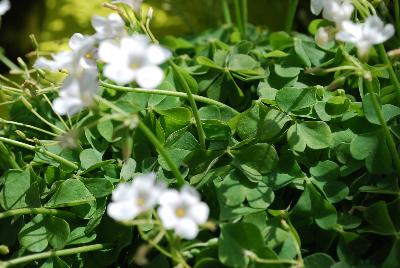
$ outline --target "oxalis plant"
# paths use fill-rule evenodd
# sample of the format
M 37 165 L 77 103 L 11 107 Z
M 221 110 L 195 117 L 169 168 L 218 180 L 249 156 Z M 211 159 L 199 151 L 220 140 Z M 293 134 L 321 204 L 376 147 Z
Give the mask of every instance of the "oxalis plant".
M 0 76 L 0 123 L 0 267 L 181 267 L 211 268 L 216 267 L 336 267 L 400 267 L 400 196 L 399 187 L 400 161 L 398 153 L 400 134 L 400 85 L 399 81 L 400 1 L 336 0 L 311 0 L 311 10 L 318 18 L 311 22 L 307 34 L 292 32 L 298 1 L 291 0 L 285 32 L 272 32 L 248 24 L 247 0 L 221 0 L 221 7 L 226 24 L 189 39 L 168 37 L 159 42 L 149 29 L 153 13 L 151 8 L 145 12 L 138 0 L 122 0 L 103 4 L 115 12 L 107 17 L 92 16 L 93 35 L 74 34 L 69 41 L 70 50 L 49 55 L 41 51 L 35 38 L 31 38 L 37 49 L 29 54 L 35 58 L 30 65 L 20 59 L 14 63 L 1 54 L 1 61 L 10 68 L 10 76 Z M 0 15 L 11 7 L 8 0 L 0 2 Z

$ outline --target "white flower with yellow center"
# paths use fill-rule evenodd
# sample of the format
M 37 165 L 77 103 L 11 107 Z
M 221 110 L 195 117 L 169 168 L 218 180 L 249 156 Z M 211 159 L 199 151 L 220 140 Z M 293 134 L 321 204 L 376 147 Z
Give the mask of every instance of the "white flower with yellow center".
M 77 53 L 81 53 L 80 65 L 84 68 L 97 68 L 97 63 L 96 65 L 97 57 L 97 48 L 96 48 L 94 40 L 92 36 L 85 36 L 80 33 L 76 33 L 70 38 L 69 43 L 70 48 L 74 51 L 85 50 Z
M 394 26 L 390 24 L 385 25 L 379 17 L 375 16 L 370 16 L 364 23 L 360 24 L 356 24 L 350 21 L 343 22 L 342 26 L 342 30 L 336 34 L 336 39 L 340 41 L 352 43 L 356 45 L 358 50 L 358 54 L 362 57 L 366 56 L 373 45 L 380 44 L 386 41 L 392 37 L 395 33 Z
M 142 213 L 151 210 L 157 203 L 159 198 L 165 187 L 164 184 L 158 183 L 156 181 L 156 176 L 153 172 L 149 174 L 143 175 L 137 177 L 131 182 L 119 184 L 112 194 L 112 202 L 108 205 L 107 212 L 110 217 L 117 221 L 128 221 L 133 219 Z
M 352 4 L 350 0 L 311 0 L 311 10 L 313 14 L 318 15 L 322 12 L 322 16 L 326 19 L 330 21 L 335 22 L 338 28 L 342 28 L 341 27 L 342 22 L 349 20 L 354 10 L 354 6 Z
M 148 38 L 143 35 L 134 35 L 134 36 L 122 38 L 119 43 L 112 41 L 105 41 L 100 44 L 99 49 L 99 58 L 106 63 L 104 70 L 104 74 L 106 77 L 120 85 L 128 84 L 134 81 L 141 87 L 149 89 L 156 88 L 164 80 L 164 72 L 158 65 L 164 63 L 167 59 L 171 57 L 171 52 L 157 44 L 151 44 Z
M 2 0 L 0 3 L 0 16 L 4 15 L 6 12 L 10 10 L 11 6 L 10 1 L 8 0 Z
M 140 13 L 140 11 L 143 0 L 115 0 L 111 2 L 114 3 L 120 3 L 125 4 L 131 7 L 136 13 Z
M 125 24 L 122 18 L 117 14 L 113 13 L 114 14 L 111 14 L 107 17 L 97 16 L 93 16 L 92 19 L 92 25 L 96 32 L 95 36 L 99 39 L 101 40 L 119 38 L 127 35 L 126 34 Z
M 66 115 L 71 116 L 78 112 L 85 107 L 88 107 L 92 104 L 94 96 L 99 89 L 97 69 L 87 69 L 82 71 L 78 74 L 72 74 L 67 77 L 62 86 L 60 90 L 59 97 L 53 100 L 53 108 L 56 113 L 60 115 Z
M 169 230 L 172 229 L 181 237 L 190 240 L 195 238 L 199 231 L 198 225 L 206 223 L 209 213 L 209 208 L 207 204 L 201 201 L 198 192 L 193 188 L 189 186 L 184 186 L 180 192 L 176 190 L 167 190 L 161 195 L 159 203 L 158 214 L 164 227 Z

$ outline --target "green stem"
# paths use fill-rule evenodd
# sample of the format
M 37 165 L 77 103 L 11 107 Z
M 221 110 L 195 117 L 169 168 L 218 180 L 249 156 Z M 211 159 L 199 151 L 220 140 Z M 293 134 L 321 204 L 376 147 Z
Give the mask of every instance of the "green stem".
M 222 8 L 223 13 L 226 25 L 227 24 L 232 25 L 232 19 L 229 7 L 227 0 L 221 0 Z
M 395 17 L 396 32 L 399 34 L 400 34 L 400 1 L 396 0 L 394 1 Z
M 0 266 L 9 267 L 25 263 L 31 262 L 42 259 L 45 259 L 56 256 L 63 256 L 70 255 L 87 252 L 101 250 L 111 248 L 112 245 L 108 244 L 92 244 L 94 245 L 90 245 L 73 248 L 53 251 L 49 251 L 40 253 L 21 257 L 4 262 L 0 262 Z
M 10 165 L 13 169 L 20 169 L 19 165 L 18 164 L 15 159 L 14 155 L 12 155 L 4 144 L 4 143 L 0 141 L 0 153 L 2 153 L 8 161 Z
M 399 104 L 400 102 L 400 83 L 396 73 L 394 70 L 394 69 L 386 52 L 385 48 L 383 44 L 379 44 L 381 45 L 378 45 L 378 51 L 380 56 L 383 60 L 384 64 L 387 66 L 389 73 L 390 80 L 394 87 L 397 94 L 397 100 Z
M 162 155 L 164 159 L 167 163 L 172 172 L 176 178 L 179 186 L 184 186 L 185 182 L 184 178 L 166 150 L 149 128 L 141 121 L 140 121 L 138 126 L 139 128 L 149 140 L 156 148 L 158 152 Z
M 165 90 L 149 89 L 133 88 L 114 85 L 104 82 L 100 82 L 103 87 L 119 91 L 126 92 L 130 92 L 148 94 L 162 95 L 169 96 L 178 97 L 188 99 L 188 95 L 184 92 L 172 91 Z M 230 109 L 232 111 L 236 114 L 238 114 L 238 112 L 231 107 L 225 104 L 209 98 L 198 95 L 192 94 L 193 97 L 196 101 L 207 104 L 219 106 L 219 107 L 224 108 Z
M 177 76 L 179 82 L 183 88 L 186 92 L 188 99 L 189 102 L 193 111 L 193 113 L 196 124 L 198 134 L 201 148 L 204 150 L 206 149 L 205 133 L 203 128 L 202 125 L 198 109 L 194 98 L 190 88 L 189 87 L 186 81 L 179 71 L 177 66 L 171 60 L 170 63 Z
M 14 121 L 10 121 L 0 118 L 0 123 L 8 124 L 12 124 L 18 126 L 29 128 L 46 134 L 50 135 L 54 137 L 58 137 L 58 135 L 54 133 L 37 127 L 30 125 Z
M 242 22 L 243 34 L 244 34 L 243 38 L 246 38 L 246 34 L 248 21 L 248 1 L 246 0 L 241 0 L 241 4 L 242 18 Z
M 240 34 L 241 32 L 241 38 L 244 38 L 244 36 L 243 21 L 241 9 L 240 7 L 240 3 L 239 0 L 233 0 L 234 4 L 235 13 L 236 21 L 237 29 L 238 27 Z
M 384 132 L 389 150 L 391 152 L 397 172 L 398 175 L 400 175 L 400 159 L 397 151 L 395 142 L 388 126 L 387 125 L 382 112 L 380 104 L 373 90 L 373 86 L 371 80 L 369 79 L 365 79 L 367 85 L 367 89 L 371 97 L 374 108 L 375 111 L 381 126 Z
M 34 146 L 30 145 L 10 139 L 2 137 L 0 137 L 0 141 L 29 150 L 41 153 L 47 156 L 52 158 L 58 162 L 74 169 L 74 170 L 78 170 L 79 168 L 77 165 L 70 161 L 55 154 L 45 150 L 42 148 L 38 148 Z
M 299 1 L 300 0 L 290 0 L 288 13 L 285 27 L 285 31 L 290 32 L 292 31 L 295 18 Z
M 16 209 L 3 212 L 0 212 L 0 219 L 22 215 L 29 214 L 40 214 L 58 216 L 65 218 L 73 218 L 77 217 L 73 213 L 65 211 L 53 209 L 43 208 L 23 208 L 19 209 Z

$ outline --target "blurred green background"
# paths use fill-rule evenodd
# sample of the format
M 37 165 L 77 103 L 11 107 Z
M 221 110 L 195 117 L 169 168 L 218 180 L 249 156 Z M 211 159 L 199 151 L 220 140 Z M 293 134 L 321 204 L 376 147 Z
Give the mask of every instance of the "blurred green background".
M 5 48 L 8 56 L 14 59 L 18 56 L 22 56 L 33 49 L 28 35 L 34 33 L 39 42 L 41 50 L 50 51 L 55 51 L 65 48 L 67 39 L 75 32 L 89 34 L 93 33 L 90 23 L 91 15 L 107 15 L 111 11 L 101 6 L 107 0 L 11 0 L 12 8 L 3 18 L 0 33 L 0 46 Z M 220 8 L 221 4 L 219 0 L 144 0 L 144 12 L 151 5 L 155 10 L 152 23 L 153 32 L 159 37 L 171 34 L 180 36 L 185 35 L 192 35 L 209 27 L 214 27 L 222 23 L 222 13 Z M 249 0 L 250 23 L 267 27 L 273 30 L 282 30 L 286 17 L 288 3 L 292 0 Z M 296 23 L 296 30 L 303 30 L 307 24 L 309 5 L 309 0 L 301 0 Z

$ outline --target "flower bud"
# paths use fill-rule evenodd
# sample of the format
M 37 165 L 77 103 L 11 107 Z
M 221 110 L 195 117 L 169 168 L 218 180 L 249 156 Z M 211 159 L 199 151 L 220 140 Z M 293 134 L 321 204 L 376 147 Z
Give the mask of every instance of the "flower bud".
M 329 32 L 326 27 L 320 27 L 317 32 L 315 36 L 315 40 L 318 46 L 323 46 L 325 45 L 332 40 L 332 39 Z

